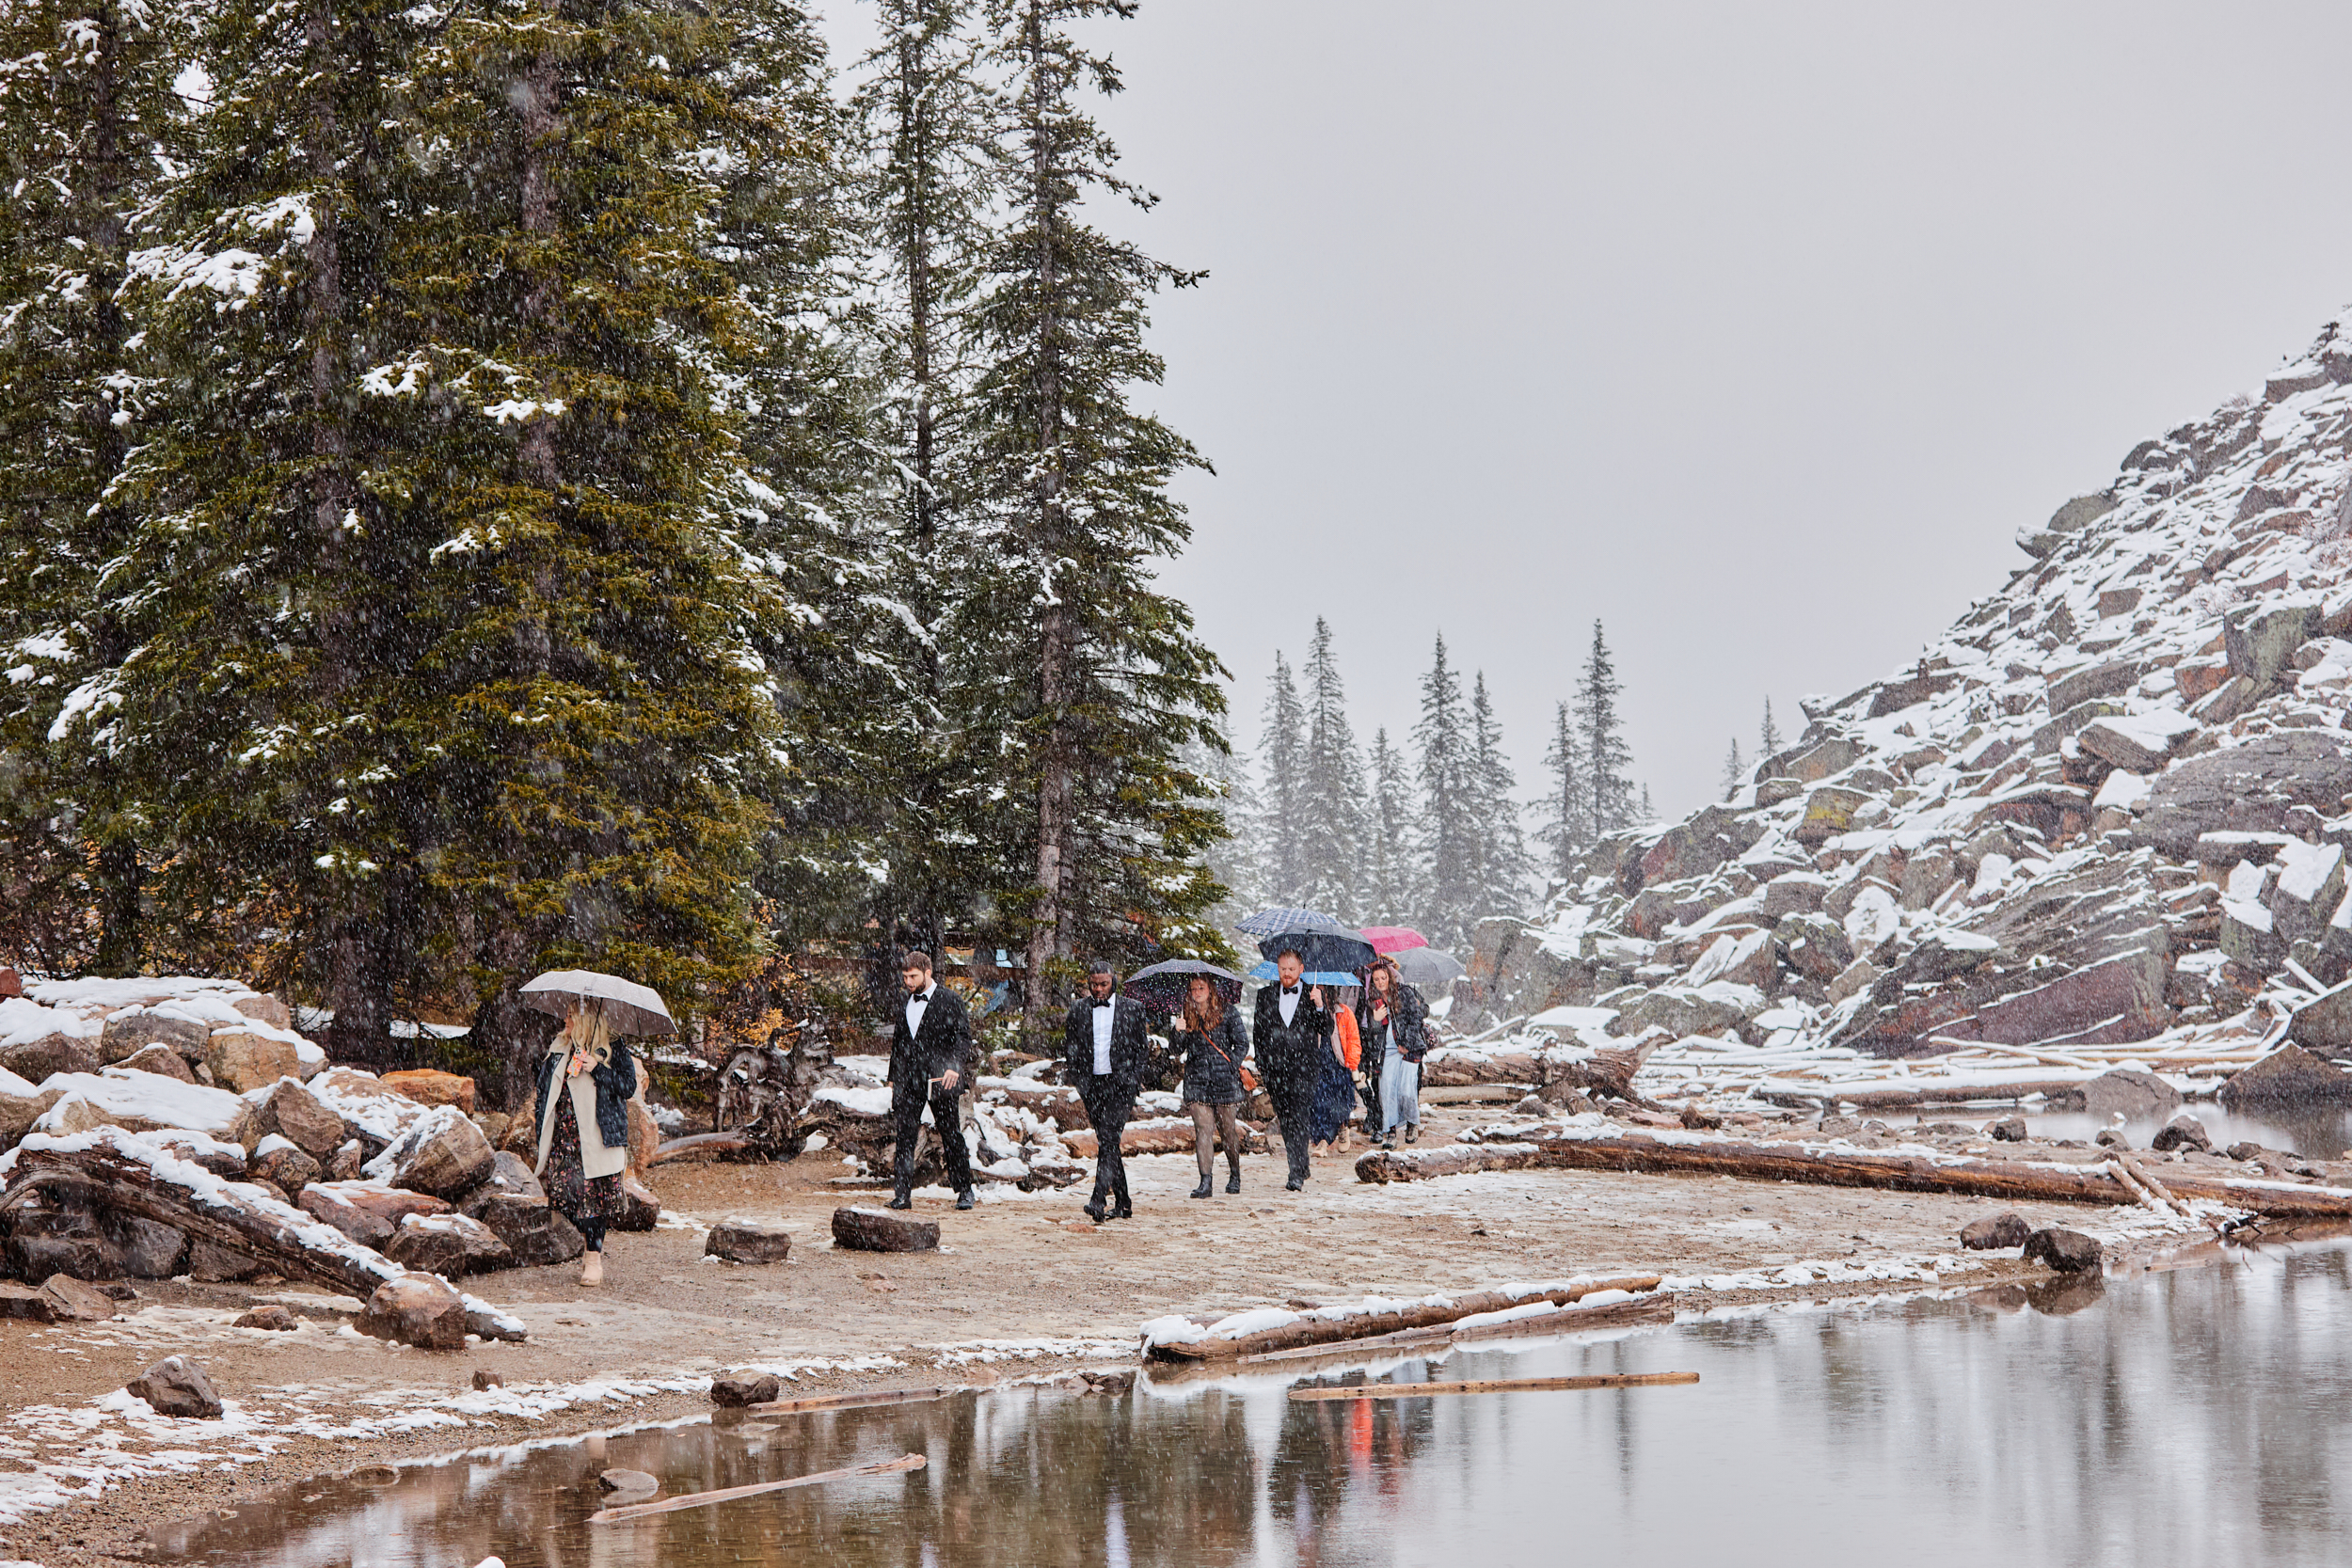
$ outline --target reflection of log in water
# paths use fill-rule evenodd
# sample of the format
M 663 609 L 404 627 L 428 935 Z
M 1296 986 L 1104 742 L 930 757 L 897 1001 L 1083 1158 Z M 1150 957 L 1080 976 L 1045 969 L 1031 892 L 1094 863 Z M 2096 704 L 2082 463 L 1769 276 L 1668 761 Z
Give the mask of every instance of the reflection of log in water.
M 1293 1402 L 1389 1400 L 1414 1399 L 1438 1395 L 1461 1395 L 1529 1391 L 1566 1391 L 1697 1384 L 1701 1377 L 1696 1371 L 1628 1374 L 1605 1374 L 1492 1380 L 1436 1380 L 1423 1382 L 1295 1388 L 1287 1396 Z
M 809 1396 L 756 1402 L 744 1408 L 762 1414 L 787 1414 L 834 1410 L 881 1405 L 922 1402 L 943 1399 L 970 1389 L 963 1386 L 932 1386 L 918 1388 L 877 1390 Z
M 1331 1316 L 1303 1315 L 1258 1331 L 1224 1337 L 1209 1334 L 1213 1324 L 1202 1323 L 1199 1338 L 1152 1343 L 1148 1346 L 1149 1358 L 1200 1361 L 1229 1361 L 1297 1347 L 1366 1340 L 1404 1331 L 1454 1324 L 1470 1318 L 1544 1306 L 1564 1307 L 1598 1292 L 1615 1291 L 1637 1292 L 1657 1289 L 1661 1275 L 1571 1280 L 1541 1288 L 1471 1292 Z
M 908 1453 L 898 1459 L 733 1488 L 712 1491 L 664 1500 L 600 1511 L 588 1516 L 590 1524 L 609 1524 L 723 1503 L 755 1496 L 841 1480 L 869 1477 L 925 1468 L 927 1461 L 923 1454 Z

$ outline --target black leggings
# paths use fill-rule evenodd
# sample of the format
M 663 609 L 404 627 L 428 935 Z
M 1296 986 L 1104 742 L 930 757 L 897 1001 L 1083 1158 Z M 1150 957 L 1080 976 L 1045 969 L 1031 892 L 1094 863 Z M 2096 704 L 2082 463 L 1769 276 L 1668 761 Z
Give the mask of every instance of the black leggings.
M 1215 1140 L 1221 1137 L 1232 1173 L 1238 1178 L 1242 1148 L 1242 1136 L 1239 1126 L 1240 1104 L 1187 1101 L 1185 1107 L 1195 1125 L 1197 1163 L 1204 1180 L 1213 1172 Z
M 602 1217 L 573 1217 L 572 1222 L 581 1234 L 587 1251 L 599 1253 L 603 1250 L 608 1226 L 607 1220 Z

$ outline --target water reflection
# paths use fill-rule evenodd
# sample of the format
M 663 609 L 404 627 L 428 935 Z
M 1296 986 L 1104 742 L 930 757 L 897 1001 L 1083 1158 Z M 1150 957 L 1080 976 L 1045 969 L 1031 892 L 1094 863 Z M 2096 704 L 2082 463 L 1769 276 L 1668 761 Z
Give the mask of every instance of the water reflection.
M 485 1452 L 404 1471 L 393 1485 L 320 1480 L 291 1490 L 274 1505 L 158 1532 L 159 1556 L 237 1568 L 464 1568 L 495 1552 L 513 1568 L 673 1568 L 738 1563 L 959 1568 L 1070 1565 L 1534 1563 L 1578 1560 L 1746 1563 L 2287 1564 L 2341 1560 L 2352 1484 L 2352 1243 L 2337 1243 L 2148 1276 L 1994 1290 L 1866 1309 L 1759 1312 L 1581 1342 L 1454 1354 L 1435 1371 L 1445 1378 L 1695 1369 L 1696 1387 L 1291 1404 L 1279 1377 L 1195 1380 L 1116 1399 L 1022 1388 L 931 1404 L 643 1431 L 584 1443 Z M 671 1496 L 866 1462 L 922 1451 L 929 1469 L 591 1529 L 596 1474 L 609 1465 L 653 1471 Z M 1413 1381 L 1433 1370 L 1409 1360 L 1370 1368 L 1370 1376 Z
M 2313 1160 L 2336 1160 L 2352 1148 L 2352 1108 L 2338 1106 L 2280 1107 L 2263 1116 L 2233 1115 L 2216 1103 L 2201 1102 L 2181 1107 L 2203 1124 L 2217 1151 L 2243 1141 Z M 2085 1113 L 2046 1113 L 2026 1117 L 2036 1138 L 2091 1140 L 2109 1122 Z M 2135 1147 L 2144 1148 L 2174 1112 L 2162 1117 L 2125 1122 L 2123 1132 Z M 1943 1117 L 1930 1113 L 1925 1121 L 1950 1120 L 1972 1126 L 1983 1121 L 1987 1113 L 1972 1106 L 1965 1115 Z

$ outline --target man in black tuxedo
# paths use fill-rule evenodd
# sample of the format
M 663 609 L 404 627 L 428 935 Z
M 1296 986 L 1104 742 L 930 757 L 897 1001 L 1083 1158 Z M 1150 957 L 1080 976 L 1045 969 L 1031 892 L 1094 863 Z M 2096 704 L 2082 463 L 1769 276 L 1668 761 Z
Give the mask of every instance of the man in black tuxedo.
M 901 957 L 901 974 L 907 996 L 894 1025 L 890 1060 L 891 1103 L 895 1132 L 893 1210 L 911 1209 L 911 1189 L 923 1110 L 929 1104 L 960 1210 L 970 1210 L 975 1201 L 969 1154 L 960 1121 L 960 1098 L 976 1049 L 967 1011 L 957 993 L 936 984 L 930 954 L 911 949 Z
M 1130 1218 L 1133 1212 L 1120 1142 L 1143 1077 L 1147 1060 L 1146 1018 L 1142 1006 L 1116 995 L 1118 980 L 1108 962 L 1097 962 L 1089 976 L 1087 996 L 1072 1006 L 1065 1024 L 1065 1082 L 1077 1088 L 1098 1141 L 1094 1193 L 1085 1211 L 1098 1225 L 1104 1221 L 1106 1199 L 1115 1203 L 1109 1217 Z
M 1280 1127 L 1288 1164 L 1287 1190 L 1300 1191 L 1310 1170 L 1311 1107 L 1334 1030 L 1322 988 L 1302 987 L 1303 960 L 1296 951 L 1283 951 L 1277 958 L 1278 983 L 1263 987 L 1256 995 L 1252 1038 Z

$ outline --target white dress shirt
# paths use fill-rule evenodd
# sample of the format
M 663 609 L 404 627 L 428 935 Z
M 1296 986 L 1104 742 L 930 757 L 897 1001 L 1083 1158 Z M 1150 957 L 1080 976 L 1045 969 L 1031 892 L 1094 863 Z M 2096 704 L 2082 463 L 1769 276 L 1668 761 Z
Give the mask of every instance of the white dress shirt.
M 1093 1070 L 1096 1075 L 1107 1075 L 1112 1071 L 1111 1055 L 1111 1043 L 1115 1013 L 1115 1003 L 1105 1002 L 1093 1004 L 1091 1017 L 1093 1039 Z
M 1284 989 L 1278 994 L 1278 1010 L 1284 1025 L 1293 1024 L 1303 992 L 1303 987 L 1296 989 Z
M 926 986 L 922 991 L 911 994 L 906 1006 L 906 1021 L 911 1037 L 918 1034 L 930 1001 L 937 989 L 935 980 Z

